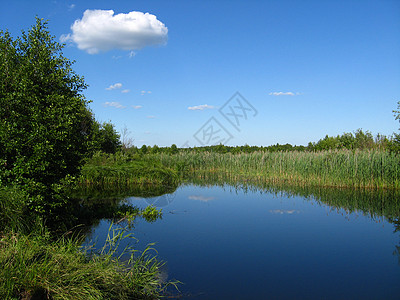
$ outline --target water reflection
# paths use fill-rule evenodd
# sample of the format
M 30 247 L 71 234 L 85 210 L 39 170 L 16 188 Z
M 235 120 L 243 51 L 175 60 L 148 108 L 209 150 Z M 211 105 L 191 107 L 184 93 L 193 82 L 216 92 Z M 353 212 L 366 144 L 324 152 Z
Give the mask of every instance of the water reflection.
M 256 299 L 299 298 L 340 299 L 349 298 L 396 299 L 400 291 L 397 284 L 400 277 L 400 239 L 396 233 L 400 232 L 400 192 L 388 190 L 362 190 L 297 186 L 273 185 L 253 179 L 249 181 L 240 181 L 233 175 L 227 176 L 203 174 L 192 178 L 180 187 L 144 187 L 127 190 L 101 191 L 88 189 L 79 195 L 74 211 L 78 217 L 74 224 L 87 224 L 85 233 L 94 240 L 107 233 L 113 211 L 124 205 L 154 205 L 163 209 L 163 218 L 152 223 L 138 222 L 131 230 L 140 242 L 133 246 L 139 250 L 153 241 L 161 259 L 168 262 L 168 275 L 186 283 L 182 288 L 184 294 L 198 295 L 197 299 Z M 161 276 L 167 277 L 166 270 Z
M 267 185 L 263 182 L 239 183 L 204 177 L 200 181 L 195 180 L 165 194 L 136 194 L 122 200 L 111 201 L 111 196 L 104 200 L 105 208 L 123 203 L 131 205 L 162 205 L 164 217 L 153 223 L 140 222 L 132 229 L 139 242 L 135 247 L 143 247 L 153 241 L 161 259 L 168 262 L 168 275 L 186 283 L 182 288 L 184 295 L 197 295 L 196 299 L 263 299 L 267 298 L 338 299 L 350 298 L 395 299 L 400 291 L 397 285 L 400 274 L 396 258 L 400 259 L 400 247 L 398 237 L 392 234 L 400 231 L 399 220 L 400 211 L 399 192 L 386 190 L 376 191 Z M 101 236 L 109 226 L 109 222 L 105 221 L 91 229 L 91 238 Z M 89 210 L 101 208 L 101 201 L 92 199 L 86 205 L 93 205 Z M 189 298 L 181 295 L 182 300 Z
M 62 207 L 63 211 L 57 214 L 58 220 L 49 222 L 50 226 L 57 227 L 52 230 L 63 234 L 66 232 L 73 232 L 82 235 L 90 235 L 92 231 L 102 220 L 107 219 L 117 222 L 121 222 L 120 217 L 117 221 L 116 216 L 119 213 L 131 213 L 136 208 L 126 199 L 133 197 L 144 199 L 150 204 L 157 204 L 163 203 L 164 199 L 173 199 L 173 196 L 178 186 L 144 185 L 135 185 L 128 188 L 127 187 L 119 188 L 118 186 L 104 190 L 88 186 L 73 190 L 67 207 Z M 173 201 L 166 200 L 167 205 Z M 155 203 L 155 199 L 160 199 Z
M 375 222 L 380 223 L 386 221 L 394 226 L 393 233 L 400 232 L 400 190 L 374 190 L 343 188 L 327 188 L 304 186 L 278 185 L 272 185 L 265 182 L 254 180 L 241 180 L 234 175 L 230 174 L 223 175 L 207 174 L 197 174 L 197 176 L 193 176 L 190 181 L 200 186 L 209 186 L 213 185 L 244 192 L 245 193 L 270 193 L 277 197 L 293 198 L 298 196 L 302 197 L 307 201 L 327 207 L 328 211 L 340 214 L 349 220 L 351 215 L 356 216 L 360 214 L 369 218 Z M 268 211 L 272 214 L 283 215 L 297 214 L 301 211 L 291 209 L 291 210 L 276 209 Z M 397 256 L 400 265 L 400 239 L 399 245 L 395 245 L 393 255 Z
M 400 269 L 397 264 L 400 248 L 398 234 L 392 235 L 398 230 L 399 204 L 399 192 L 283 186 L 274 186 L 263 183 L 251 184 L 220 182 L 200 181 L 195 185 L 188 183 L 177 190 L 174 202 L 164 209 L 166 217 L 152 225 L 139 224 L 136 233 L 140 240 L 157 242 L 157 249 L 163 260 L 168 262 L 171 276 L 185 282 L 182 291 L 186 294 L 198 295 L 198 299 L 380 299 L 396 299 L 400 288 L 395 284 L 400 278 Z M 182 299 L 191 299 L 183 295 Z
M 207 187 L 214 186 L 218 186 L 237 191 L 242 191 L 245 193 L 257 193 L 272 194 L 276 197 L 284 197 L 291 198 L 300 196 L 307 200 L 323 205 L 328 205 L 330 209 L 340 213 L 349 214 L 357 212 L 369 217 L 378 222 L 379 222 L 383 216 L 386 220 L 394 225 L 396 232 L 400 227 L 399 215 L 400 216 L 400 190 L 383 190 L 340 188 L 334 188 L 306 186 L 280 185 L 272 184 L 255 179 L 247 180 L 240 180 L 240 176 L 229 174 L 222 174 L 202 173 L 192 177 L 187 181 L 191 184 Z

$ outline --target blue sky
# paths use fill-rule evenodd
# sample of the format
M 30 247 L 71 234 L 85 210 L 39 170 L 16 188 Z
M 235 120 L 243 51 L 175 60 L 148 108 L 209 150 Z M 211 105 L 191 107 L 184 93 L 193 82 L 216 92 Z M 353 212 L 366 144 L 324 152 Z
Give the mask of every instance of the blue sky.
M 221 141 L 229 145 L 268 145 L 277 143 L 306 144 L 324 137 L 353 131 L 359 128 L 388 135 L 398 131 L 399 125 L 392 113 L 400 99 L 400 1 L 381 0 L 377 1 L 208 1 L 123 1 L 10 1 L 4 2 L 0 11 L 0 29 L 7 29 L 15 36 L 32 26 L 36 15 L 48 20 L 51 33 L 67 44 L 63 55 L 75 61 L 74 70 L 84 77 L 89 87 L 84 93 L 87 99 L 94 101 L 89 105 L 99 121 L 112 121 L 118 130 L 127 127 L 136 146 L 151 145 L 168 146 L 172 144 L 197 146 Z

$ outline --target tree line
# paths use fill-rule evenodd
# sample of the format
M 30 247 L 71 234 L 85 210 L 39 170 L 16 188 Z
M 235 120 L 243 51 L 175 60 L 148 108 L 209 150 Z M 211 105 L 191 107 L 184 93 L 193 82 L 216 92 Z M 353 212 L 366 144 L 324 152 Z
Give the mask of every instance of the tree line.
M 179 152 L 193 152 L 231 153 L 233 154 L 244 153 L 249 153 L 261 151 L 265 152 L 296 151 L 320 151 L 345 149 L 350 150 L 378 150 L 395 152 L 399 152 L 400 148 L 400 139 L 398 134 L 389 137 L 385 135 L 378 134 L 374 137 L 371 132 L 358 129 L 356 131 L 344 133 L 336 136 L 326 136 L 316 142 L 309 142 L 307 146 L 286 144 L 278 144 L 267 146 L 251 146 L 246 144 L 239 146 L 228 146 L 223 144 L 207 146 L 183 148 L 178 148 L 175 143 L 168 147 L 160 147 L 156 145 L 152 146 L 148 145 L 143 145 L 140 147 L 133 146 L 121 148 L 124 152 L 134 154 L 154 154 L 158 153 L 175 154 Z

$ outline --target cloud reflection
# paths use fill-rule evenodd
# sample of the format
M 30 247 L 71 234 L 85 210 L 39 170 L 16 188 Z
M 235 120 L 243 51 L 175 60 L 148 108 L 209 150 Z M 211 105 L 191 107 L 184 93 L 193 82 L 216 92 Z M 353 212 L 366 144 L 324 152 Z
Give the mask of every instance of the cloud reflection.
M 207 202 L 215 199 L 215 197 L 208 197 L 200 195 L 192 195 L 188 197 L 191 200 L 196 200 L 204 202 Z
M 269 210 L 270 213 L 275 214 L 287 214 L 292 215 L 290 214 L 300 213 L 300 211 L 296 210 L 287 210 L 277 209 L 275 210 Z

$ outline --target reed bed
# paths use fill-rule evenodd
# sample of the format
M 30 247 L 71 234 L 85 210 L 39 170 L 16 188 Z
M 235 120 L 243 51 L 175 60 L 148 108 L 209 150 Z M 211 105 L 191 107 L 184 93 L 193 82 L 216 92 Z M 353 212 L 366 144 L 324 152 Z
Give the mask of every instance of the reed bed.
M 224 154 L 207 152 L 183 152 L 173 155 L 163 153 L 148 155 L 143 158 L 150 161 L 156 161 L 167 167 L 176 169 L 184 177 L 193 176 L 198 177 L 209 176 L 205 174 L 213 173 L 217 177 L 227 177 L 235 178 L 240 181 L 262 181 L 277 184 L 281 183 L 329 187 L 379 188 L 400 189 L 400 155 L 393 153 L 376 150 L 331 150 L 333 151 L 309 152 L 259 152 L 234 154 L 228 153 Z
M 78 179 L 78 184 L 82 186 L 94 186 L 99 188 L 103 188 L 112 186 L 114 188 L 121 188 L 136 185 L 175 185 L 178 181 L 177 174 L 173 170 L 155 166 L 151 166 L 137 162 L 133 162 L 125 165 L 115 165 L 111 166 L 105 165 L 96 165 L 88 164 L 83 167 L 80 177 Z

